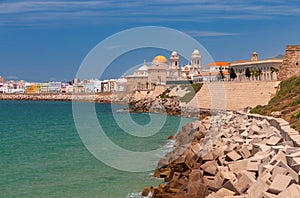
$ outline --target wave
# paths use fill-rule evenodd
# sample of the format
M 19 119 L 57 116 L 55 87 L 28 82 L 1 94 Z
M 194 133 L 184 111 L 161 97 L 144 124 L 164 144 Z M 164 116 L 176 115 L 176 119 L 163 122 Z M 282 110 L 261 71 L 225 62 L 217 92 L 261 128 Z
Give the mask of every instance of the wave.
M 130 193 L 125 197 L 128 198 L 151 198 L 152 196 L 151 192 L 148 196 L 143 196 L 142 197 L 141 192 L 137 192 L 135 193 Z

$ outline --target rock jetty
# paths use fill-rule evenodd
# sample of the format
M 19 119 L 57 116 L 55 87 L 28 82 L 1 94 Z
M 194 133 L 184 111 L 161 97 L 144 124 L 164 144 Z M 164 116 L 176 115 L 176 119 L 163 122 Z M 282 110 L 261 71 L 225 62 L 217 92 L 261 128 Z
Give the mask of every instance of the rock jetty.
M 146 187 L 142 194 L 145 195 L 149 193 L 155 198 L 200 198 L 204 197 L 215 198 L 219 198 L 223 197 L 232 198 L 237 197 L 242 198 L 271 198 L 275 197 L 294 198 L 299 197 L 300 193 L 300 179 L 299 175 L 300 167 L 300 136 L 298 132 L 290 128 L 288 123 L 282 119 L 250 114 L 245 114 L 241 112 L 222 112 L 224 114 L 209 116 L 200 121 L 195 121 L 184 126 L 181 131 L 176 134 L 176 141 L 174 150 L 161 159 L 153 176 L 164 179 L 165 184 L 160 184 L 157 188 L 150 187 Z
M 78 101 L 91 102 L 104 103 L 108 103 L 112 102 L 113 98 L 111 93 L 91 94 L 73 94 L 75 95 L 69 94 L 60 93 L 56 94 L 0 94 L 0 100 L 30 100 L 39 101 L 37 100 L 46 101 Z
M 169 115 L 173 115 L 189 117 L 200 117 L 198 116 L 204 117 L 211 114 L 212 110 L 208 109 L 204 109 L 190 106 L 183 106 L 181 101 L 177 97 L 172 98 L 148 97 L 147 97 L 136 100 L 135 101 L 133 97 L 130 102 L 131 106 L 132 106 L 131 111 L 136 112 L 144 112 L 161 113 L 165 113 Z

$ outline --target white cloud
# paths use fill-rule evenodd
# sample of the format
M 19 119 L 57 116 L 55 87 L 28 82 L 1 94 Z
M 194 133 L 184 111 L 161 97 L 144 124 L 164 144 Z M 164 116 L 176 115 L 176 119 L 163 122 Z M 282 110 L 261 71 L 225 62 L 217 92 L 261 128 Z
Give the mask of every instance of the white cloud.
M 266 19 L 278 16 L 300 16 L 300 5 L 296 4 L 292 1 L 281 1 L 277 0 L 273 1 L 269 0 L 253 1 L 229 0 L 228 1 L 214 0 L 179 0 L 175 1 L 171 0 L 133 1 L 110 0 L 72 1 L 59 0 L 49 1 L 36 0 L 26 1 L 15 1 L 0 3 L 0 25 L 33 24 L 54 21 L 60 23 L 62 18 L 65 22 L 69 21 L 82 20 L 86 23 L 101 23 L 103 24 L 111 22 L 165 22 L 178 21 L 185 22 L 194 21 L 205 22 L 205 20 L 240 19 L 244 20 L 251 19 Z
M 20 78 L 16 76 L 15 76 L 7 76 L 6 79 L 11 80 L 16 80 Z
M 110 46 L 107 46 L 106 49 L 111 50 L 121 48 L 121 45 L 114 45 Z
M 68 11 L 76 9 L 75 10 L 93 9 L 118 8 L 122 8 L 131 7 L 137 5 L 139 5 L 139 3 L 131 3 L 123 2 L 121 1 L 117 3 L 116 1 L 14 1 L 16 2 L 11 2 L 1 3 L 0 6 L 0 14 L 17 13 L 25 12 L 44 11 Z
M 233 36 L 242 35 L 239 33 L 234 33 L 224 32 L 208 31 L 183 31 L 186 33 L 190 35 L 190 36 L 197 37 L 209 37 L 224 36 Z
M 47 80 L 51 81 L 55 81 L 58 80 L 54 77 L 51 77 Z

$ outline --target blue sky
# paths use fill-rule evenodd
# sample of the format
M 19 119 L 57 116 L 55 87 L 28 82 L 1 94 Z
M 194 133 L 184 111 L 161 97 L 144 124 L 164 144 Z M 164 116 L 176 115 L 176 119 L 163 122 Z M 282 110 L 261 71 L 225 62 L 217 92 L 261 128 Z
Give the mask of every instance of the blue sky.
M 113 0 L 107 1 L 53 0 L 49 1 L 35 0 L 24 1 L 16 0 L 0 0 L 0 75 L 8 79 L 24 79 L 30 81 L 44 81 L 53 80 L 70 81 L 75 75 L 77 70 L 84 58 L 92 48 L 105 38 L 125 29 L 143 26 L 162 26 L 176 29 L 185 32 L 199 41 L 210 53 L 216 61 L 233 61 L 239 59 L 250 59 L 252 51 L 257 51 L 261 59 L 275 56 L 284 53 L 286 44 L 300 44 L 300 3 L 295 0 L 286 1 L 272 0 L 251 1 L 237 0 L 175 0 L 129 1 Z M 168 57 L 168 52 L 162 52 L 148 49 L 147 53 L 137 53 L 127 57 L 126 66 L 142 63 L 145 58 L 149 62 L 156 53 L 162 53 Z M 114 72 L 108 72 L 106 77 L 116 77 Z M 125 65 L 115 65 L 116 69 Z

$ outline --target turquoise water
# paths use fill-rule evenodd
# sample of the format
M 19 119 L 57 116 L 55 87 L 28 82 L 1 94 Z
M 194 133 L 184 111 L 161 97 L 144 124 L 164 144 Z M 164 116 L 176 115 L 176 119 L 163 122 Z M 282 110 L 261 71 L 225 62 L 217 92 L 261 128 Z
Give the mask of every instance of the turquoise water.
M 71 103 L 67 102 L 16 101 L 0 101 L 0 197 L 113 197 L 127 197 L 130 193 L 139 192 L 145 186 L 158 184 L 158 181 L 150 177 L 150 172 L 135 173 L 118 170 L 110 167 L 95 158 L 86 148 L 82 142 L 77 132 L 73 119 Z M 179 126 L 180 117 L 171 116 L 167 116 L 167 120 L 160 132 L 148 138 L 140 138 L 128 135 L 122 131 L 122 130 L 114 120 L 113 114 L 116 110 L 111 110 L 111 106 L 107 104 L 96 104 L 96 111 L 105 132 L 115 143 L 126 149 L 136 151 L 146 151 L 164 146 L 167 142 L 167 137 L 176 132 Z M 143 125 L 147 124 L 150 120 L 149 114 L 131 114 L 132 119 L 139 124 Z M 184 119 L 185 123 L 191 121 L 191 119 Z M 152 114 L 157 118 L 162 115 L 156 114 Z M 122 106 L 114 106 L 118 109 L 122 109 Z

